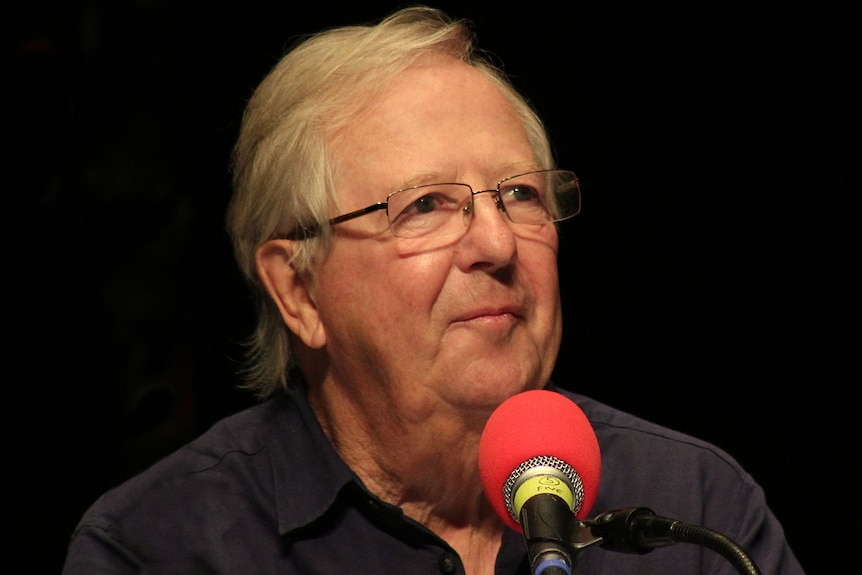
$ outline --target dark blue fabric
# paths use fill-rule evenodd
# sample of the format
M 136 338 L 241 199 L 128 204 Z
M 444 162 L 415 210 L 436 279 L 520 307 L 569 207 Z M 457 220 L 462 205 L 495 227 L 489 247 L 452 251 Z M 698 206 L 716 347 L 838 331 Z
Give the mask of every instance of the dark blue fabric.
M 84 515 L 71 540 L 63 575 L 132 574 L 297 574 L 342 575 L 348 573 L 464 573 L 456 553 L 433 533 L 365 490 L 361 482 L 337 455 L 315 419 L 303 393 L 298 390 L 225 419 L 196 440 L 100 498 Z M 660 515 L 718 531 L 740 544 L 766 575 L 799 575 L 803 571 L 785 542 L 782 529 L 768 508 L 762 490 L 730 456 L 710 444 L 644 421 L 580 395 L 558 390 L 575 400 L 593 424 L 602 452 L 602 475 L 599 495 L 591 514 L 629 506 L 647 506 Z M 640 555 L 609 551 L 593 546 L 581 553 L 575 572 L 579 575 L 680 574 L 733 575 L 738 572 L 722 555 L 694 544 L 677 544 Z M 528 575 L 523 536 L 507 529 L 496 565 L 497 575 Z

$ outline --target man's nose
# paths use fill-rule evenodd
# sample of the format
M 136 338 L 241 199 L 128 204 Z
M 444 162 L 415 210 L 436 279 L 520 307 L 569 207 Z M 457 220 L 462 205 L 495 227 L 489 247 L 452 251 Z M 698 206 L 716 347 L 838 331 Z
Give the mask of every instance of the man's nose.
M 500 200 L 497 190 L 483 190 L 474 193 L 468 214 L 467 229 L 461 240 L 458 255 L 461 266 L 468 267 L 480 265 L 490 270 L 500 269 L 511 265 L 517 253 L 516 237 L 511 222 L 505 213 L 505 209 Z M 475 204 L 480 194 L 493 201 L 492 205 L 482 205 L 477 213 Z M 490 208 L 496 206 L 496 211 Z M 490 202 L 480 202 L 486 204 Z

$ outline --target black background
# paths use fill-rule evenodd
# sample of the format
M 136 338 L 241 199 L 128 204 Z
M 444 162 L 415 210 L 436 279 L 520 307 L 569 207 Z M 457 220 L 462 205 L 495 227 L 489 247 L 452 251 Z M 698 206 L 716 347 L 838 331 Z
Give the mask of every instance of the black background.
M 563 228 L 560 264 L 566 326 L 557 382 L 666 425 L 706 438 L 734 454 L 762 485 L 804 567 L 810 574 L 848 567 L 856 491 L 855 387 L 860 383 L 855 278 L 859 262 L 852 242 L 858 156 L 855 84 L 860 70 L 852 17 L 825 6 L 769 9 L 752 4 L 628 5 L 613 3 L 534 3 L 509 6 L 475 0 L 436 4 L 475 22 L 480 45 L 494 53 L 547 120 L 561 166 L 576 170 L 582 181 L 585 211 Z M 296 36 L 331 26 L 375 20 L 399 5 L 366 1 L 359 7 L 249 1 L 222 4 L 155 0 L 147 2 L 43 2 L 10 9 L 7 32 L 5 225 L 7 328 L 6 468 L 11 471 L 12 526 L 20 540 L 8 548 L 22 559 L 17 573 L 57 573 L 74 522 L 98 494 L 207 428 L 214 420 L 251 403 L 233 377 L 239 341 L 251 327 L 251 306 L 234 265 L 221 221 L 230 192 L 228 157 L 245 99 Z

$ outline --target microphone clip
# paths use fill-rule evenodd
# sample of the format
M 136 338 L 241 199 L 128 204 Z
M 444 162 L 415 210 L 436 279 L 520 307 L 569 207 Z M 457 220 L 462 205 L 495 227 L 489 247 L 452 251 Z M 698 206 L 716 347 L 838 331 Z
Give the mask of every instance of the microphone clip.
M 586 523 L 575 520 L 570 509 L 564 499 L 553 493 L 543 493 L 532 497 L 521 509 L 519 520 L 522 526 L 532 573 L 536 575 L 572 575 L 577 564 L 580 553 L 586 548 L 594 544 L 603 542 L 601 538 L 593 535 Z

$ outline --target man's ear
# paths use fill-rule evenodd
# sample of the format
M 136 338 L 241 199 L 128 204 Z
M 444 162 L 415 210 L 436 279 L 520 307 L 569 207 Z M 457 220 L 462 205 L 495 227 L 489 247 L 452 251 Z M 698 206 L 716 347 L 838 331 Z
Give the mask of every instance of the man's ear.
M 326 334 L 314 301 L 304 277 L 300 275 L 291 263 L 295 242 L 290 240 L 277 239 L 267 241 L 257 249 L 255 259 L 257 273 L 264 287 L 279 309 L 282 317 L 288 328 L 301 339 L 306 346 L 315 349 L 323 347 L 326 342 Z

